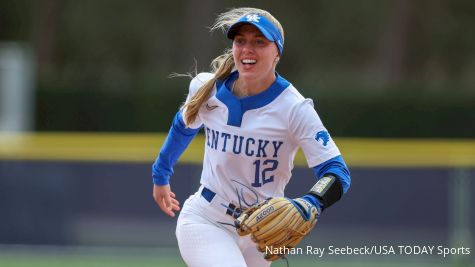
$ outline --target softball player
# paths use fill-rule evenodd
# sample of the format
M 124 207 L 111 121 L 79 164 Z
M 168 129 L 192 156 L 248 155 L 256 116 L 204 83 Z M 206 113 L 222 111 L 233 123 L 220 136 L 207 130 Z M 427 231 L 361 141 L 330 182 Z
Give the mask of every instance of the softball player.
M 211 30 L 222 29 L 227 31 L 227 37 L 232 40 L 232 48 L 212 61 L 212 73 L 201 73 L 192 79 L 186 101 L 175 117 L 167 138 L 152 168 L 154 199 L 163 211 L 173 217 L 181 207 L 170 187 L 169 181 L 173 171 L 173 166 L 195 136 L 203 128 L 206 136 L 204 160 L 199 190 L 185 201 L 177 222 L 176 234 L 181 255 L 188 266 L 270 266 L 250 238 L 237 235 L 233 225 L 239 211 L 270 197 L 283 197 L 285 187 L 290 180 L 294 157 L 299 147 L 303 149 L 309 166 L 314 170 L 316 181 L 325 176 L 335 178 L 319 185 L 321 195 L 307 194 L 302 197 L 317 207 L 321 211 L 337 201 L 350 185 L 350 176 L 339 150 L 323 125 L 313 106 L 312 100 L 304 98 L 290 82 L 276 72 L 276 65 L 283 54 L 284 42 L 284 32 L 279 22 L 268 11 L 252 8 L 236 8 L 219 15 Z

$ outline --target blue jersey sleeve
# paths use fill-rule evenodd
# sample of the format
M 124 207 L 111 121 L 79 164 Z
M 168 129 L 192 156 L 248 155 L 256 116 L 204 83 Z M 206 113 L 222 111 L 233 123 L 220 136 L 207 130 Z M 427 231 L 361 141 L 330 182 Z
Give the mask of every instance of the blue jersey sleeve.
M 337 177 L 342 186 L 343 192 L 341 193 L 346 193 L 350 187 L 351 181 L 350 173 L 348 168 L 341 155 L 333 158 L 325 162 L 313 167 L 314 174 L 317 179 L 321 178 L 327 174 L 331 174 Z M 306 194 L 303 198 L 307 200 L 316 206 L 317 206 L 322 210 L 324 209 L 323 205 L 315 196 L 311 194 Z
M 152 166 L 152 171 L 153 183 L 157 185 L 165 185 L 169 184 L 169 180 L 173 172 L 173 166 L 175 165 L 179 158 L 202 127 L 195 129 L 187 128 L 182 117 L 181 111 L 179 111 L 174 118 L 170 130 L 157 158 Z

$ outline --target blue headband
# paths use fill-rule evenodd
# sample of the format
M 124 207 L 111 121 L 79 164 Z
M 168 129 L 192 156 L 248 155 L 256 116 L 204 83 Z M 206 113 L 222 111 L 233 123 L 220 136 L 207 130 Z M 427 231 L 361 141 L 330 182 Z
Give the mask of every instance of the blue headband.
M 227 30 L 227 37 L 230 39 L 234 39 L 235 36 L 239 27 L 244 24 L 250 24 L 256 26 L 261 32 L 265 37 L 267 39 L 276 43 L 280 53 L 282 56 L 284 42 L 280 32 L 270 21 L 263 16 L 256 14 L 251 13 L 243 16 Z

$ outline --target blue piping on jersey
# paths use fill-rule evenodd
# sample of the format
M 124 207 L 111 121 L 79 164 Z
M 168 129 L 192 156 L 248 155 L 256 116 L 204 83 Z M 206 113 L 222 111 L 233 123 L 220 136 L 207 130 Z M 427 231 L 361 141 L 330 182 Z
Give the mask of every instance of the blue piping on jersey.
M 240 98 L 236 97 L 230 90 L 234 81 L 239 77 L 239 73 L 236 71 L 230 74 L 226 80 L 222 81 L 218 81 L 216 85 L 217 89 L 216 98 L 218 99 L 226 105 L 228 109 L 228 114 L 227 125 L 240 127 L 242 122 L 242 118 L 245 112 L 249 110 L 260 108 L 270 103 L 282 93 L 290 84 L 289 82 L 276 73 L 276 79 L 271 86 L 262 92 L 256 95 Z
M 341 155 L 339 155 L 318 165 L 313 167 L 314 175 L 316 176 L 317 180 L 321 178 L 327 174 L 332 174 L 337 177 L 341 184 L 343 189 L 343 193 L 346 193 L 349 188 L 351 183 L 351 179 L 349 170 Z M 313 195 L 309 194 L 302 197 L 310 202 L 314 205 L 320 207 L 322 211 L 325 208 L 321 202 Z
M 173 121 L 166 139 L 157 158 L 152 166 L 152 171 L 153 183 L 156 185 L 165 185 L 169 184 L 169 180 L 174 171 L 173 172 L 173 167 L 178 160 L 178 159 L 182 154 L 202 127 L 196 129 L 188 128 L 186 127 L 182 117 L 181 111 L 178 111 Z

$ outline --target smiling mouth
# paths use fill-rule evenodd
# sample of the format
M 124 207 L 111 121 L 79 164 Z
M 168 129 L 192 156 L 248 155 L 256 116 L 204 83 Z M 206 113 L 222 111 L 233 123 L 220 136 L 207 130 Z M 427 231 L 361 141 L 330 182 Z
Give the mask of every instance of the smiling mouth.
M 241 63 L 245 65 L 252 65 L 256 64 L 257 61 L 253 59 L 245 59 L 241 60 Z

